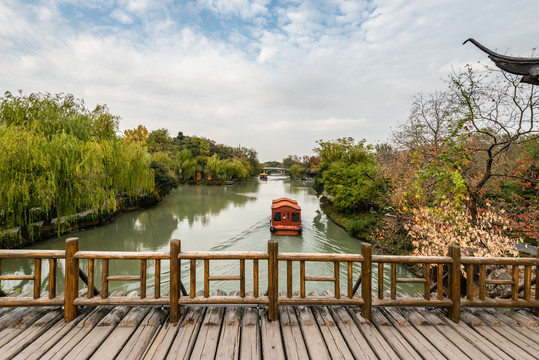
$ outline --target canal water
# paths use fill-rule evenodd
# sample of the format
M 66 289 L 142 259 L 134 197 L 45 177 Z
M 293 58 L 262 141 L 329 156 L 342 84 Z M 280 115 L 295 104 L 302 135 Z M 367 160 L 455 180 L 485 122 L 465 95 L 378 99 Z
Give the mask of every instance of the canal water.
M 361 241 L 348 235 L 346 231 L 327 218 L 320 208 L 319 201 L 310 182 L 291 180 L 285 177 L 269 176 L 267 182 L 254 178 L 228 186 L 204 186 L 182 185 L 171 192 L 163 202 L 152 208 L 128 213 L 106 225 L 35 244 L 31 249 L 65 249 L 65 238 L 78 236 L 81 250 L 104 251 L 169 251 L 169 239 L 180 239 L 182 251 L 267 251 L 267 240 L 278 241 L 279 252 L 326 253 L 360 253 Z M 287 197 L 297 200 L 302 209 L 303 233 L 299 236 L 281 236 L 272 234 L 269 230 L 272 199 Z M 110 260 L 110 275 L 139 275 L 140 261 Z M 221 260 L 211 262 L 210 275 L 239 275 L 239 261 Z M 32 274 L 33 262 L 19 260 L 3 260 L 2 273 Z M 306 263 L 306 276 L 333 276 L 333 263 Z M 211 283 L 211 290 L 239 291 L 239 281 L 216 281 Z M 109 291 L 120 290 L 127 292 L 139 288 L 138 282 L 110 282 Z M 307 282 L 306 292 L 329 290 L 333 291 L 333 282 Z M 162 261 L 161 292 L 165 293 L 169 287 L 169 261 Z M 3 281 L 1 285 L 5 289 L 16 289 L 31 290 L 29 282 Z M 267 287 L 267 267 L 265 262 L 260 262 L 260 290 Z M 279 287 L 282 292 L 286 290 L 286 264 L 282 263 L 279 269 Z M 252 260 L 246 262 L 246 291 L 252 291 Z M 154 261 L 149 261 L 147 274 L 149 291 L 154 287 Z M 203 261 L 197 262 L 197 289 L 203 290 Z M 182 261 L 182 280 L 189 289 L 189 261 Z M 64 262 L 59 260 L 57 271 L 59 275 L 58 290 L 63 288 Z M 416 285 L 403 284 L 398 287 L 399 292 L 415 293 L 418 289 Z M 341 265 L 341 291 L 346 294 L 346 264 Z M 294 291 L 299 291 L 299 264 L 294 263 Z M 398 267 L 397 277 L 415 277 L 405 267 Z M 48 262 L 44 262 L 42 271 L 44 275 L 43 290 L 48 285 Z M 96 261 L 95 283 L 100 287 L 100 261 Z M 377 285 L 377 269 L 373 268 L 373 292 Z M 354 282 L 360 274 L 360 265 L 354 265 Z M 81 268 L 86 271 L 87 263 L 81 260 Z M 385 290 L 390 288 L 390 280 L 386 279 Z M 387 267 L 385 274 L 390 273 Z

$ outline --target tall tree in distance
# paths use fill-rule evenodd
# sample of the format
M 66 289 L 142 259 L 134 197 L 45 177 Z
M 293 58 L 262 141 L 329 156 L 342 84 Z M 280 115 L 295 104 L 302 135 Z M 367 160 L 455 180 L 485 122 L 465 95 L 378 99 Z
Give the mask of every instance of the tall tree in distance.
M 149 134 L 148 130 L 142 125 L 138 125 L 138 127 L 133 129 L 128 129 L 124 131 L 124 139 L 129 142 L 142 143 L 144 143 Z

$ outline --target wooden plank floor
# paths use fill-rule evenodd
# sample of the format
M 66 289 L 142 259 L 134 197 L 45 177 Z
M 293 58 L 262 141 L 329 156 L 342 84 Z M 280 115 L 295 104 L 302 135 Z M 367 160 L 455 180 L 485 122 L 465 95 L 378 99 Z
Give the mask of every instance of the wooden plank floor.
M 254 307 L 211 307 L 183 307 L 181 321 L 176 324 L 168 323 L 168 307 L 84 307 L 74 322 L 64 323 L 61 308 L 0 308 L 0 359 L 276 359 L 524 359 L 537 359 L 539 355 L 539 319 L 527 310 L 514 311 L 507 309 L 463 309 L 459 325 L 449 321 L 441 309 L 416 309 L 374 308 L 372 322 L 364 321 L 358 308 L 344 307 L 279 306 L 280 321 L 268 322 L 263 309 Z

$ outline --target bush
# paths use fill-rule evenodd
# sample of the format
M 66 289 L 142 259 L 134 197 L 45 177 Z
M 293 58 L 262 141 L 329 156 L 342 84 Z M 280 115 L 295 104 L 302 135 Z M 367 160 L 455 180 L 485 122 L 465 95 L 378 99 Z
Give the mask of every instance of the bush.
M 366 213 L 361 213 L 356 217 L 349 220 L 346 226 L 346 229 L 351 236 L 357 237 L 361 239 L 367 239 L 377 226 L 378 222 L 378 217 L 376 214 Z
M 150 168 L 154 170 L 155 182 L 155 188 L 160 198 L 162 198 L 172 191 L 178 184 L 176 179 L 171 175 L 168 169 L 164 164 L 156 162 L 157 161 L 152 161 Z

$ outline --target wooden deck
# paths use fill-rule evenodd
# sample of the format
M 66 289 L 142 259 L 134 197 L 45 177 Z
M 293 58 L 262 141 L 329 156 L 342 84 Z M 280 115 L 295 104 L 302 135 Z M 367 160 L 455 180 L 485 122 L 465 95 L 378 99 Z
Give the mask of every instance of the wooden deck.
M 267 309 L 248 306 L 204 306 L 182 307 L 180 321 L 176 324 L 169 323 L 169 307 L 145 306 L 103 306 L 81 307 L 79 316 L 71 322 L 64 322 L 62 307 L 40 307 L 0 308 L 0 359 L 239 359 L 470 359 L 537 359 L 539 355 L 539 319 L 528 310 L 490 309 L 462 309 L 460 323 L 451 322 L 441 309 L 429 309 L 373 308 L 371 322 L 364 320 L 358 307 L 330 306 L 279 306 L 279 321 L 268 322 Z

